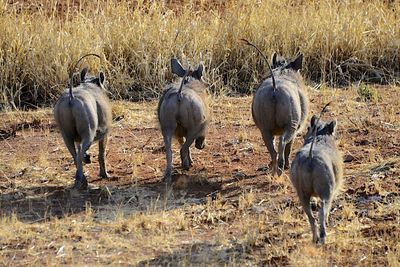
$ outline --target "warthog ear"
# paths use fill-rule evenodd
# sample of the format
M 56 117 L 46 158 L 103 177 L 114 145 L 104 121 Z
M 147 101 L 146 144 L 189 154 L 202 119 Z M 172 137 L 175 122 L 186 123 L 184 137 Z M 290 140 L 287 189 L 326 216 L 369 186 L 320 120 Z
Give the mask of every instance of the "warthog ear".
M 81 72 L 80 77 L 80 81 L 83 82 L 84 82 L 86 75 L 88 71 L 88 68 L 84 68 Z
M 335 120 L 331 120 L 333 121 L 329 122 L 326 126 L 329 134 L 334 135 L 336 131 L 337 121 Z
M 192 72 L 192 77 L 193 77 L 199 80 L 201 79 L 204 66 L 203 68 L 203 64 L 199 64 L 199 65 L 196 70 Z
M 286 59 L 284 57 L 280 56 L 275 52 L 274 52 L 272 56 L 272 68 L 276 68 L 285 64 L 286 63 Z
M 104 84 L 105 80 L 105 76 L 103 72 L 100 72 L 99 75 L 99 80 L 100 84 Z
M 317 116 L 315 115 L 313 115 L 311 119 L 311 122 L 310 123 L 312 128 L 314 126 L 317 119 Z
M 171 66 L 172 72 L 180 77 L 184 77 L 186 72 L 184 68 L 182 66 L 180 62 L 176 58 L 172 58 L 171 61 Z
M 298 56 L 292 61 L 287 65 L 287 68 L 293 69 L 293 70 L 297 71 L 301 69 L 302 67 L 303 58 L 303 54 L 302 53 Z

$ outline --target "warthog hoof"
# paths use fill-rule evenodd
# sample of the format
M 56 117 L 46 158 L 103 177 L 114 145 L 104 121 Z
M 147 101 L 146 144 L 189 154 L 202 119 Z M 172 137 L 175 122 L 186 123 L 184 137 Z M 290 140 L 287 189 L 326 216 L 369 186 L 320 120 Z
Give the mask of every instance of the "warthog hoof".
M 283 169 L 285 164 L 284 160 L 282 159 L 278 159 L 278 169 Z
M 195 146 L 196 148 L 201 150 L 205 148 L 205 144 L 204 143 L 202 144 L 197 144 L 196 142 Z
M 83 162 L 86 164 L 90 164 L 91 162 L 90 155 L 89 154 L 85 154 L 84 157 Z
M 277 175 L 280 176 L 281 176 L 282 172 L 283 172 L 284 166 L 285 164 L 283 159 L 279 159 L 278 162 Z
M 319 239 L 319 243 L 322 245 L 326 244 L 325 243 L 326 233 L 325 231 L 321 231 Z
M 285 162 L 284 166 L 284 170 L 288 170 L 290 166 L 289 167 L 289 162 Z
M 164 174 L 163 179 L 162 177 L 162 181 L 168 184 L 171 184 L 172 173 L 172 169 L 167 169 Z
M 188 170 L 189 170 L 192 165 L 191 165 L 189 161 L 184 161 L 186 162 L 182 163 L 182 166 L 183 170 L 187 171 Z
M 276 165 L 274 163 L 272 166 L 272 176 L 277 176 L 278 174 L 278 169 Z
M 168 176 L 164 175 L 162 179 L 162 182 L 164 182 L 168 185 L 170 185 L 172 181 L 171 175 Z
M 108 173 L 106 172 L 102 173 L 100 173 L 99 176 L 103 179 L 109 179 L 110 177 Z
M 73 188 L 79 190 L 86 190 L 88 186 L 88 184 L 86 178 L 82 179 L 76 180 L 75 181 Z
M 199 137 L 195 140 L 195 146 L 196 148 L 202 150 L 200 149 L 204 149 L 205 145 L 205 137 L 203 136 Z
M 312 201 L 314 200 L 310 201 L 310 206 L 311 210 L 315 212 L 316 211 L 317 211 L 318 206 L 316 201 Z

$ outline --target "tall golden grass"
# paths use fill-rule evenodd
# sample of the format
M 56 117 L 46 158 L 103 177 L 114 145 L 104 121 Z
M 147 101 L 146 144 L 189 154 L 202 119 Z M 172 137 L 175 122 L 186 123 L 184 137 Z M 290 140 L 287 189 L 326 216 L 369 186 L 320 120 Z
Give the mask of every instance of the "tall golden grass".
M 400 32 L 400 1 L 302 1 L 286 0 L 252 1 L 192 0 L 172 1 L 82 0 L 59 1 L 55 0 L 37 1 L 20 1 L 0 0 L 0 109 L 25 106 L 40 106 L 52 104 L 63 89 L 67 86 L 67 71 L 81 55 L 91 52 L 100 54 L 103 60 L 89 59 L 85 64 L 90 66 L 92 71 L 105 70 L 108 80 L 108 88 L 113 98 L 134 100 L 155 97 L 172 77 L 169 68 L 169 59 L 175 55 L 185 64 L 195 65 L 202 60 L 206 68 L 206 77 L 214 93 L 250 93 L 266 70 L 265 64 L 256 53 L 239 42 L 239 38 L 246 38 L 258 45 L 269 56 L 275 51 L 286 56 L 292 56 L 300 51 L 305 54 L 304 74 L 308 79 L 333 85 L 347 83 L 359 80 L 386 82 L 399 74 Z

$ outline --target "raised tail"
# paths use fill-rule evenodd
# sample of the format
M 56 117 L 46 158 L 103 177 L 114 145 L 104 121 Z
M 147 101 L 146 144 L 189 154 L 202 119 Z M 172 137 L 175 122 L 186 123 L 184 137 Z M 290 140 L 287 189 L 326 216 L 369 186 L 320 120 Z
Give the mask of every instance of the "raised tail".
M 91 56 L 97 56 L 95 57 L 100 58 L 100 56 L 98 54 L 90 53 L 83 56 L 78 60 L 70 71 L 69 74 L 69 82 L 70 88 L 69 86 L 70 103 L 74 98 L 72 90 L 73 88 L 73 80 L 74 72 L 76 68 L 80 62 L 80 61 L 86 57 Z
M 273 87 L 274 93 L 276 90 L 276 84 L 274 75 L 271 67 L 269 63 L 267 58 L 257 46 L 249 42 L 248 40 L 244 39 L 239 39 L 242 41 L 247 45 L 254 47 L 264 59 L 266 62 L 270 71 L 272 80 Z
M 178 91 L 178 102 L 180 102 L 182 98 L 182 96 L 181 92 L 187 76 L 189 75 L 189 71 L 185 71 L 185 73 L 183 77 L 182 76 L 182 80 Z
M 317 126 L 322 115 L 326 112 L 326 108 L 333 102 L 331 101 L 326 104 L 321 111 L 319 116 L 315 122 L 314 124 L 313 133 L 313 137 L 311 142 L 309 154 L 309 158 L 312 158 L 312 151 L 317 132 Z

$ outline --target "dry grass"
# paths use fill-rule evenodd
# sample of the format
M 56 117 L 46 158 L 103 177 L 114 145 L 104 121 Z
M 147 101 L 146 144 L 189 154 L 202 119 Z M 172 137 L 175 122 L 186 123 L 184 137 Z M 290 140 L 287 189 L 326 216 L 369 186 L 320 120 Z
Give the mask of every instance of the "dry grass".
M 41 106 L 52 104 L 67 83 L 67 70 L 83 54 L 90 52 L 102 55 L 101 63 L 96 59 L 88 59 L 87 63 L 93 71 L 105 70 L 109 83 L 109 89 L 114 99 L 145 99 L 156 96 L 171 77 L 168 60 L 174 55 L 180 58 L 184 64 L 196 64 L 202 60 L 206 68 L 206 77 L 216 94 L 250 93 L 267 68 L 259 56 L 237 41 L 241 38 L 247 38 L 260 46 L 267 56 L 276 51 L 286 56 L 292 56 L 299 51 L 305 54 L 305 76 L 315 81 L 342 84 L 357 81 L 389 82 L 399 73 L 400 35 L 400 1 L 394 1 L 294 1 L 290 0 L 280 1 L 195 1 L 119 1 L 115 0 L 101 1 L 20 1 L 0 0 L 0 108 Z

